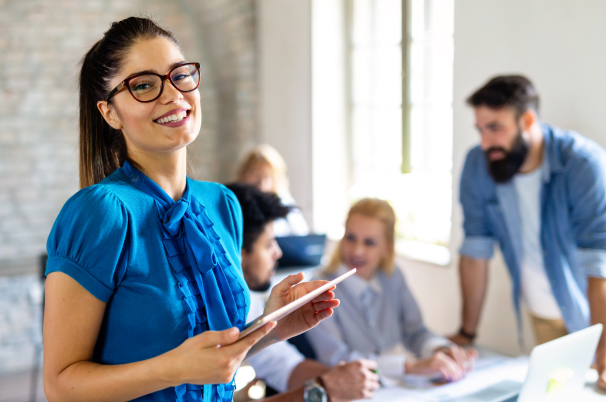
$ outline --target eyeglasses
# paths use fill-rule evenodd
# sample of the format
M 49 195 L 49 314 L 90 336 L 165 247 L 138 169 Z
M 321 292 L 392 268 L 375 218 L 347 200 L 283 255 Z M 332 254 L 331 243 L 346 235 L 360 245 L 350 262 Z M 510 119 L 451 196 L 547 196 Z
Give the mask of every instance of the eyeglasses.
M 144 103 L 151 102 L 159 98 L 163 91 L 164 84 L 165 80 L 169 80 L 172 85 L 179 91 L 183 93 L 191 92 L 199 86 L 200 80 L 200 63 L 187 63 L 176 66 L 167 75 L 161 75 L 147 72 L 136 74 L 127 78 L 123 81 L 111 91 L 106 99 L 107 102 L 116 94 L 126 87 L 135 100 Z

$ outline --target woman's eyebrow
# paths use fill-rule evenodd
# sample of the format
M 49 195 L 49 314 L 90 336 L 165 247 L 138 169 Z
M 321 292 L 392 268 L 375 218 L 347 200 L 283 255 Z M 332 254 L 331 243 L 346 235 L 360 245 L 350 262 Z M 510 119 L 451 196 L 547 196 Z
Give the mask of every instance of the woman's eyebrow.
M 154 70 L 142 70 L 137 72 L 136 72 L 128 76 L 127 79 L 137 75 L 148 74 L 156 74 L 163 75 Z M 169 71 L 173 69 L 178 66 L 187 63 L 184 61 L 177 61 L 179 62 L 172 63 L 169 67 Z

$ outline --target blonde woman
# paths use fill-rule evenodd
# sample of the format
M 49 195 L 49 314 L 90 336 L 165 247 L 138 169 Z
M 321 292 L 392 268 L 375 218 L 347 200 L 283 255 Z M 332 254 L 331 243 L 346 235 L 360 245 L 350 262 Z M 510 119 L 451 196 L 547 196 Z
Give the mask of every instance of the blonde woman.
M 346 222 L 346 231 L 328 266 L 320 276 L 325 279 L 332 279 L 353 268 L 357 268 L 356 274 L 345 282 L 335 291 L 336 297 L 343 301 L 343 307 L 335 313 L 333 318 L 322 323 L 306 334 L 321 362 L 332 366 L 340 362 L 364 358 L 376 360 L 382 373 L 389 376 L 399 376 L 406 374 L 440 375 L 449 381 L 460 380 L 472 366 L 477 353 L 474 349 L 465 350 L 451 343 L 447 339 L 432 333 L 424 325 L 419 308 L 405 281 L 403 274 L 394 264 L 395 246 L 395 227 L 396 217 L 393 210 L 387 202 L 379 199 L 361 199 L 350 209 Z M 418 359 L 406 359 L 403 353 L 396 354 L 392 352 L 402 345 Z
M 304 217 L 300 209 L 296 207 L 296 203 L 288 189 L 287 168 L 285 161 L 276 149 L 266 144 L 262 144 L 255 147 L 245 154 L 238 165 L 236 181 L 251 185 L 264 192 L 276 193 L 281 198 L 282 204 L 291 207 L 290 213 L 285 217 L 274 221 L 274 232 L 277 237 L 296 235 L 305 235 L 309 234 L 309 229 Z

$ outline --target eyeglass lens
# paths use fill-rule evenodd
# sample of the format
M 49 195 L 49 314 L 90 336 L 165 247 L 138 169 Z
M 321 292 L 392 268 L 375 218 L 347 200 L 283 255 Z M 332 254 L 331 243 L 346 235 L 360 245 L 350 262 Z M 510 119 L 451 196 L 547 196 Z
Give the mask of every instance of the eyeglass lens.
M 144 75 L 133 78 L 129 81 L 129 87 L 132 94 L 135 98 L 141 101 L 149 101 L 158 97 L 162 89 L 162 81 L 159 76 L 151 75 Z M 187 92 L 196 88 L 199 82 L 199 71 L 196 65 L 192 64 L 178 66 L 170 72 L 170 79 L 175 87 L 180 91 Z

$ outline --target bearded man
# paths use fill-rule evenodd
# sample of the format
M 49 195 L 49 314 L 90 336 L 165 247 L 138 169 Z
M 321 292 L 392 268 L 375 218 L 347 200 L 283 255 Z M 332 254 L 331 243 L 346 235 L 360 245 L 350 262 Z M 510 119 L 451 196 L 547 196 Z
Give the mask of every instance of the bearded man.
M 460 250 L 459 270 L 463 301 L 461 330 L 450 339 L 462 346 L 474 341 L 487 286 L 488 262 L 492 257 L 494 242 L 499 243 L 513 283 L 513 300 L 520 325 L 520 304 L 524 302 L 530 314 L 537 342 L 543 343 L 596 323 L 606 323 L 606 153 L 600 146 L 575 132 L 562 130 L 541 122 L 539 118 L 539 96 L 532 83 L 523 76 L 499 76 L 492 79 L 468 98 L 467 103 L 474 108 L 476 126 L 480 134 L 480 145 L 470 150 L 467 156 L 460 182 L 460 201 L 463 206 L 465 239 Z M 606 389 L 606 334 L 603 334 L 596 353 L 596 364 L 600 377 L 597 385 Z

